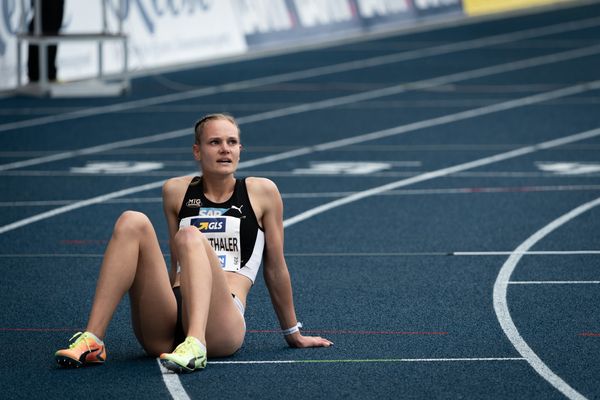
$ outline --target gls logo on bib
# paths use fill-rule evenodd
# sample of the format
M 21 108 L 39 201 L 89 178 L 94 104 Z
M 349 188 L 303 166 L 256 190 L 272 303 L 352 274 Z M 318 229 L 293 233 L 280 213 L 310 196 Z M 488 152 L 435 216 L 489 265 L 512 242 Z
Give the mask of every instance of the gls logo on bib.
M 221 232 L 226 232 L 226 218 L 194 218 L 190 220 L 190 225 L 195 226 L 202 232 L 206 233 Z
M 222 267 L 226 271 L 238 271 L 241 267 L 241 252 L 240 219 L 232 216 L 193 216 L 184 218 L 180 221 L 180 228 L 184 228 L 189 226 L 193 226 L 203 233 L 218 257 Z

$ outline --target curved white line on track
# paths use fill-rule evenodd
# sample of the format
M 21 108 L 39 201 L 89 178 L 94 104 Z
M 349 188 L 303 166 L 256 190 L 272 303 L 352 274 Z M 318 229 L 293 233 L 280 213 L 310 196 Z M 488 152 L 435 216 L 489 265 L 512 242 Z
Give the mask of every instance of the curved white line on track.
M 103 106 L 84 109 L 58 115 L 43 117 L 0 125 L 0 132 L 93 116 L 184 100 L 217 94 L 247 89 L 278 83 L 350 71 L 405 61 L 484 47 L 555 34 L 585 29 L 597 26 L 600 22 L 599 17 L 582 20 L 576 20 L 558 24 L 502 34 L 455 43 L 446 44 L 424 49 L 420 49 L 331 65 L 241 81 L 203 88 L 181 93 L 177 93 Z
M 550 369 L 529 346 L 521 336 L 511 317 L 507 301 L 507 291 L 511 276 L 522 256 L 534 245 L 550 233 L 564 224 L 600 204 L 600 197 L 576 208 L 556 219 L 536 232 L 515 249 L 501 268 L 494 285 L 493 296 L 494 308 L 499 322 L 506 335 L 518 352 L 522 355 L 538 374 L 558 390 L 570 399 L 584 399 L 586 398 L 570 386 Z

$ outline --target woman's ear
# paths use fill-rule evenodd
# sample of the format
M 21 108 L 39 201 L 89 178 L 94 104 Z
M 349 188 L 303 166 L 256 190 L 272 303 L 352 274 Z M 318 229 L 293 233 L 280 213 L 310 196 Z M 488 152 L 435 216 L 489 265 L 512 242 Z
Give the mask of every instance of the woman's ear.
M 197 144 L 194 144 L 193 147 L 193 151 L 194 159 L 198 161 L 201 161 L 200 148 L 201 147 Z

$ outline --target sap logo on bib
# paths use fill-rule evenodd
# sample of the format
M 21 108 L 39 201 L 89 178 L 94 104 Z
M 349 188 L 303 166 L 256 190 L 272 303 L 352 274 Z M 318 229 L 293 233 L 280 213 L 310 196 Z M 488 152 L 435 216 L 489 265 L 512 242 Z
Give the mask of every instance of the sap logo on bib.
M 191 220 L 191 225 L 195 226 L 201 231 L 206 233 L 215 232 L 226 232 L 226 220 L 223 218 L 196 218 Z

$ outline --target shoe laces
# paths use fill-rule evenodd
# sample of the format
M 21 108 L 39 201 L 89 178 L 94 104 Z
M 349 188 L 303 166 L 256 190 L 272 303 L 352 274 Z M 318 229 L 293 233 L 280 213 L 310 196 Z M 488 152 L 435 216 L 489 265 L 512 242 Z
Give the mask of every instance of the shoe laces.
M 79 346 L 80 342 L 83 341 L 88 349 L 88 351 L 92 351 L 87 341 L 88 337 L 85 333 L 81 332 L 77 332 L 69 341 L 72 342 L 69 346 L 70 349 L 72 349 Z
M 180 354 L 187 354 L 191 353 L 195 355 L 197 355 L 200 353 L 198 348 L 199 348 L 198 344 L 196 343 L 194 338 L 193 337 L 189 337 L 183 342 L 177 346 L 173 353 Z

